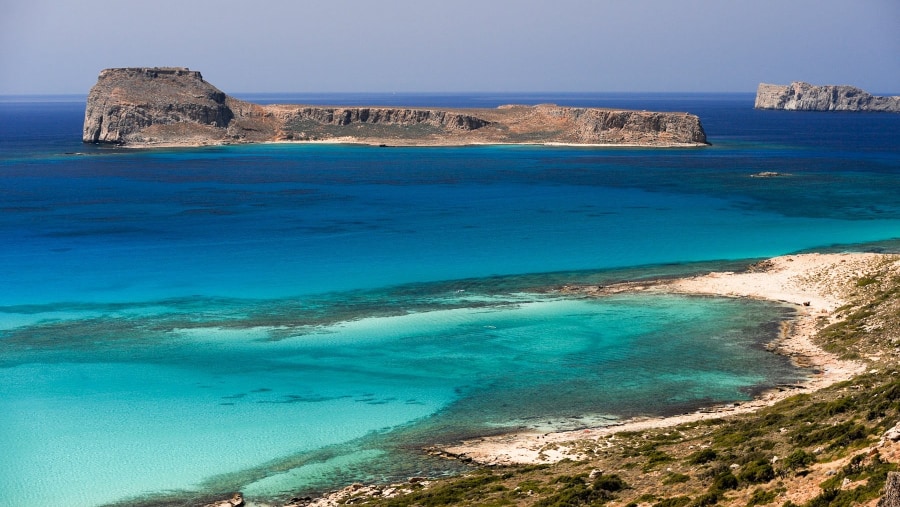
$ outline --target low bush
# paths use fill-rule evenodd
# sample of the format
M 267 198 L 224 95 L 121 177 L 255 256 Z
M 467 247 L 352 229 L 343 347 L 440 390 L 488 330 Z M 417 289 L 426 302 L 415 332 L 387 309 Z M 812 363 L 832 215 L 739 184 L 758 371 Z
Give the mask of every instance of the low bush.
M 742 481 L 752 484 L 757 484 L 766 483 L 775 478 L 775 471 L 771 464 L 768 460 L 758 460 L 745 465 L 742 469 L 738 477 Z
M 688 463 L 698 465 L 707 463 L 713 461 L 717 459 L 717 454 L 714 450 L 706 448 L 708 449 L 703 449 L 692 454 L 687 457 Z
M 768 491 L 761 489 L 757 489 L 753 491 L 753 492 L 749 500 L 748 499 L 747 507 L 752 507 L 756 505 L 762 505 L 767 504 L 773 502 L 778 495 L 777 492 L 772 490 Z
M 737 489 L 739 485 L 738 478 L 733 475 L 730 471 L 723 473 L 716 477 L 710 489 L 713 492 L 722 492 Z
M 690 480 L 690 476 L 684 474 L 676 473 L 670 473 L 662 480 L 662 484 L 666 485 L 673 484 L 688 482 Z
M 660 501 L 653 505 L 653 507 L 684 507 L 691 503 L 691 498 L 687 496 L 679 496 L 665 499 Z
M 784 466 L 793 471 L 805 469 L 809 465 L 817 461 L 814 455 L 801 449 L 797 449 L 790 454 L 784 461 Z
M 553 494 L 534 503 L 534 507 L 565 507 L 581 505 L 598 505 L 614 498 L 613 493 L 629 487 L 618 475 L 601 475 L 589 485 L 585 481 L 584 473 L 576 476 L 560 476 L 552 482 L 563 485 Z

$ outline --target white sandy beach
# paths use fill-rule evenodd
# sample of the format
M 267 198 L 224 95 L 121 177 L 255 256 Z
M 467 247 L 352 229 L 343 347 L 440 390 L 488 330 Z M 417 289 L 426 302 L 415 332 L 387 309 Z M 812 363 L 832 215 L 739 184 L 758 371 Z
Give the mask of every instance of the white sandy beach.
M 683 423 L 749 412 L 802 392 L 810 392 L 853 377 L 865 371 L 863 362 L 844 361 L 816 346 L 811 340 L 823 323 L 834 323 L 840 318 L 836 310 L 846 303 L 846 295 L 857 279 L 869 272 L 871 267 L 883 262 L 893 262 L 896 269 L 900 267 L 899 257 L 880 254 L 853 253 L 849 254 L 806 254 L 777 257 L 760 263 L 747 273 L 720 272 L 695 277 L 649 283 L 623 284 L 611 287 L 580 288 L 575 291 L 599 296 L 617 292 L 640 291 L 755 298 L 783 302 L 797 307 L 797 318 L 783 327 L 781 336 L 771 345 L 773 350 L 791 357 L 796 364 L 818 372 L 800 387 L 770 391 L 752 401 L 724 406 L 711 407 L 692 413 L 670 417 L 633 419 L 611 426 L 554 433 L 517 433 L 471 440 L 441 449 L 444 453 L 489 465 L 550 463 L 566 458 L 577 458 L 577 450 L 566 444 L 585 439 L 596 439 L 618 432 L 673 426 Z
M 440 138 L 407 139 L 387 138 L 363 138 L 352 136 L 341 136 L 316 139 L 284 139 L 261 141 L 253 143 L 239 142 L 211 142 L 207 140 L 154 141 L 130 142 L 120 147 L 132 149 L 167 148 L 195 148 L 212 146 L 258 144 L 297 145 L 352 145 L 386 147 L 455 147 L 478 146 L 536 146 L 566 148 L 584 148 L 588 149 L 605 148 L 694 148 L 708 146 L 702 143 L 659 143 L 655 144 L 639 143 L 577 143 L 555 142 L 500 142 L 447 140 Z

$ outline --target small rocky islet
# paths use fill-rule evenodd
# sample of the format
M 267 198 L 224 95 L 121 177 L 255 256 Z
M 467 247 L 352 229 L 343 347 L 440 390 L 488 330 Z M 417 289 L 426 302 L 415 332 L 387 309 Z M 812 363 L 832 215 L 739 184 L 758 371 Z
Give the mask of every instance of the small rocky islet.
M 855 87 L 844 85 L 814 85 L 804 82 L 797 81 L 787 85 L 781 85 L 762 83 L 758 86 L 754 108 L 759 109 L 796 111 L 842 111 L 865 112 L 900 112 L 900 96 L 877 96 Z

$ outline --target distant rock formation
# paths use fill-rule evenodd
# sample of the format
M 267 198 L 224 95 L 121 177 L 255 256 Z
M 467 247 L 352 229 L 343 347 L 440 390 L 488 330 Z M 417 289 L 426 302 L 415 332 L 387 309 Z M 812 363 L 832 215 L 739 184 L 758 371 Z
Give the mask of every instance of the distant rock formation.
M 862 111 L 885 112 L 900 112 L 900 96 L 874 96 L 858 88 L 850 86 L 834 86 L 830 85 L 818 86 L 803 82 L 794 82 L 790 85 L 759 84 L 756 96 L 755 109 L 774 109 L 798 111 Z
M 149 144 L 156 141 L 181 140 L 183 144 L 223 141 L 227 131 L 234 123 L 236 114 L 249 115 L 253 110 L 263 117 L 261 108 L 232 98 L 205 81 L 199 72 L 183 68 L 122 68 L 103 70 L 88 96 L 83 127 L 83 141 L 92 143 L 131 144 Z M 240 131 L 253 132 L 253 125 L 243 125 Z
M 453 145 L 519 143 L 548 144 L 607 144 L 653 146 L 696 146 L 708 144 L 699 117 L 690 114 L 565 107 L 553 105 L 523 106 L 504 106 L 494 109 L 434 109 L 391 107 L 337 107 L 286 105 L 257 105 L 230 97 L 204 80 L 200 73 L 186 68 L 124 68 L 103 70 L 87 98 L 83 134 L 83 142 L 136 146 L 175 146 L 283 141 L 323 141 L 354 142 L 379 145 Z

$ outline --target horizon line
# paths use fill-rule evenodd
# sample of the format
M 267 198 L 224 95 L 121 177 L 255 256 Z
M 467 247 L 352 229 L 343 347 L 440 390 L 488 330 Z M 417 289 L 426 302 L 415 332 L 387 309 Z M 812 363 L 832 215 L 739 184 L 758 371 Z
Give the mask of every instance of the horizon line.
M 250 91 L 226 92 L 228 96 L 251 95 L 375 95 L 381 96 L 400 95 L 592 95 L 615 94 L 665 94 L 669 95 L 684 94 L 735 94 L 756 93 L 755 90 L 703 91 L 660 91 L 646 90 L 638 91 L 630 90 L 590 91 L 556 90 L 550 91 L 528 90 L 506 91 L 473 91 L 421 90 L 419 91 Z M 0 92 L 0 98 L 33 97 L 87 97 L 90 92 L 44 92 L 34 93 Z

